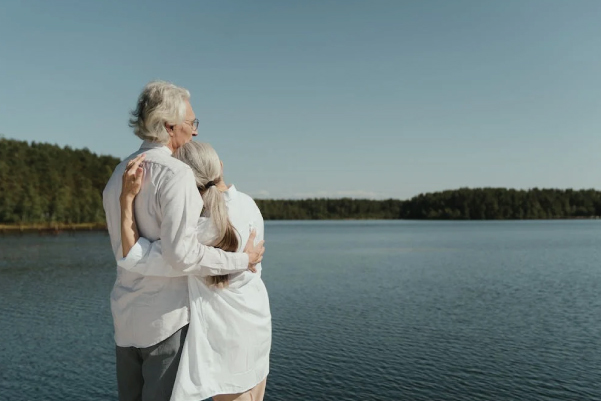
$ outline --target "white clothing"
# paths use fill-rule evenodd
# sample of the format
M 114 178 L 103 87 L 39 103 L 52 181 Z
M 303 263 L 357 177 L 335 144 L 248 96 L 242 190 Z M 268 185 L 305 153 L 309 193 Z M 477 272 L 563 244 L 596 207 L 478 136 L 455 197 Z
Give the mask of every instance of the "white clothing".
M 144 276 L 118 267 L 116 280 L 111 295 L 111 307 L 115 330 L 115 343 L 122 347 L 132 346 L 142 348 L 151 346 L 167 338 L 189 322 L 188 281 L 185 274 L 222 274 L 245 271 L 248 267 L 248 255 L 241 253 L 228 253 L 200 244 L 196 238 L 196 228 L 203 204 L 190 167 L 173 157 L 169 148 L 160 144 L 144 141 L 140 149 L 120 163 L 115 169 L 103 192 L 103 202 L 112 248 L 117 260 L 122 258 L 120 197 L 122 186 L 122 177 L 128 161 L 142 153 L 147 153 L 143 163 L 144 175 L 142 188 L 135 201 L 134 210 L 137 225 L 140 235 L 151 240 L 162 239 L 163 266 L 170 265 L 174 271 L 173 277 L 160 277 Z
M 190 300 L 190 323 L 171 399 L 173 401 L 196 401 L 220 394 L 241 393 L 254 387 L 265 379 L 269 370 L 269 355 L 271 344 L 271 317 L 267 292 L 261 277 L 261 265 L 257 264 L 257 273 L 245 272 L 230 275 L 229 287 L 221 289 L 207 286 L 204 278 L 200 276 L 188 276 L 188 285 Z M 242 250 L 253 228 L 257 230 L 257 242 L 264 238 L 263 218 L 254 201 L 247 195 L 237 191 L 232 185 L 224 195 L 230 220 L 239 234 L 240 240 L 238 251 Z M 173 267 L 166 268 L 160 254 L 162 240 L 151 243 L 146 239 L 141 237 L 126 257 L 118 262 L 121 267 L 144 274 L 173 274 Z M 198 241 L 211 245 L 216 239 L 217 233 L 210 218 L 201 217 L 198 222 Z

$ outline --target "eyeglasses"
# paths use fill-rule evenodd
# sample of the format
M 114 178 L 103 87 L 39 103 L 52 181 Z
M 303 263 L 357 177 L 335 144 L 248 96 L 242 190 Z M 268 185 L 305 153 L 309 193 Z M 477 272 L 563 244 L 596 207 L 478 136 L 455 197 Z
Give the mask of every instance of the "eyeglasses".
M 199 121 L 197 118 L 191 121 L 183 121 L 186 123 L 190 124 L 191 128 L 192 126 L 193 131 L 197 131 L 199 125 Z

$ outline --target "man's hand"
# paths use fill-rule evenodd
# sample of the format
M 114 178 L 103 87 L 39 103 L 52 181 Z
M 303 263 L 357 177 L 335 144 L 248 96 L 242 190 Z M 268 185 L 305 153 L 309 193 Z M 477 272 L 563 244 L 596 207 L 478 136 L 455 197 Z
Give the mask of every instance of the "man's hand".
M 253 229 L 248 240 L 244 249 L 244 253 L 247 253 L 249 256 L 249 264 L 248 268 L 251 272 L 256 273 L 256 264 L 260 263 L 262 259 L 265 250 L 264 245 L 264 240 L 260 241 L 256 246 L 254 243 L 256 235 L 256 230 Z

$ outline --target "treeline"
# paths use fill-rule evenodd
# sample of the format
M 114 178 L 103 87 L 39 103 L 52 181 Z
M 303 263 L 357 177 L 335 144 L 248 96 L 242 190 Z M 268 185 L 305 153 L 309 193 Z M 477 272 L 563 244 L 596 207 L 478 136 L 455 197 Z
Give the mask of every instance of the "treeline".
M 601 216 L 601 192 L 594 190 L 575 190 L 544 189 L 518 190 L 499 188 L 478 188 L 474 189 L 463 188 L 456 190 L 422 194 L 405 201 L 392 199 L 382 200 L 330 199 L 286 200 L 256 200 L 266 220 L 290 219 L 295 220 L 328 219 L 420 219 L 443 220 L 475 220 L 587 218 Z
M 422 194 L 405 201 L 396 199 L 380 200 L 352 199 L 256 200 L 266 220 L 363 219 L 435 219 L 452 220 L 589 218 L 601 215 L 601 192 L 594 190 L 574 190 L 544 189 L 518 190 L 499 188 L 462 189 Z M 119 159 L 108 156 L 99 156 L 86 149 L 79 150 L 53 145 L 12 140 L 0 138 L 0 224 L 69 223 L 103 223 L 102 191 Z
M 102 203 L 102 191 L 119 159 L 108 156 L 99 156 L 86 149 L 81 150 L 41 143 L 32 143 L 0 138 L 0 223 L 103 223 L 105 219 Z
M 379 201 L 380 200 L 354 199 L 349 198 L 335 199 L 330 199 L 323 198 L 319 199 L 291 200 L 280 200 L 258 199 L 255 200 L 265 220 L 312 220 L 335 219 L 398 219 L 402 218 L 404 201 L 392 199 Z
M 593 218 L 601 215 L 601 192 L 594 190 L 579 190 L 541 189 L 519 190 L 500 188 L 480 188 L 474 189 L 463 188 L 459 189 L 419 195 L 403 203 L 400 218 L 411 219 L 451 219 L 474 220 L 519 219 Z

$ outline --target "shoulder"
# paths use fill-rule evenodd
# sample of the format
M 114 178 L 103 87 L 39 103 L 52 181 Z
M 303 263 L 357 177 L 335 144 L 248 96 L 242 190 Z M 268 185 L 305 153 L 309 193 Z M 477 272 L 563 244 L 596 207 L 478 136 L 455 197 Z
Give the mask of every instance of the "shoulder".
M 245 193 L 240 191 L 237 191 L 239 200 L 240 203 L 245 205 L 245 207 L 251 210 L 253 210 L 259 213 L 260 215 L 260 211 L 256 203 L 252 197 Z
M 159 148 L 154 149 L 140 150 L 133 153 L 127 157 L 116 166 L 103 192 L 103 198 L 118 202 L 118 196 L 121 192 L 122 181 L 122 177 L 128 162 L 144 151 L 146 155 L 145 159 L 142 165 L 144 169 L 144 183 L 140 194 L 156 192 L 160 194 L 171 193 L 177 194 L 182 188 L 190 188 L 191 192 L 195 189 L 194 180 L 194 176 L 190 167 L 174 157 L 169 153 Z
M 239 203 L 250 204 L 255 204 L 255 203 L 252 197 L 236 188 L 236 194 L 234 199 Z
M 171 176 L 185 174 L 191 172 L 190 167 L 181 161 L 169 154 L 155 149 L 153 149 L 146 152 L 146 156 L 144 161 L 144 165 L 158 173 L 158 171 Z
M 121 182 L 124 171 L 128 162 L 139 154 L 139 152 L 135 152 L 121 161 L 114 169 L 103 191 L 103 197 L 110 196 L 111 192 L 118 191 L 120 194 L 121 186 Z
M 172 193 L 176 193 L 182 190 L 182 188 L 195 189 L 195 181 L 193 172 L 189 166 L 165 152 L 159 152 L 153 149 L 147 152 L 143 165 L 145 177 L 144 182 L 153 184 L 148 188 L 155 187 L 159 194 Z

